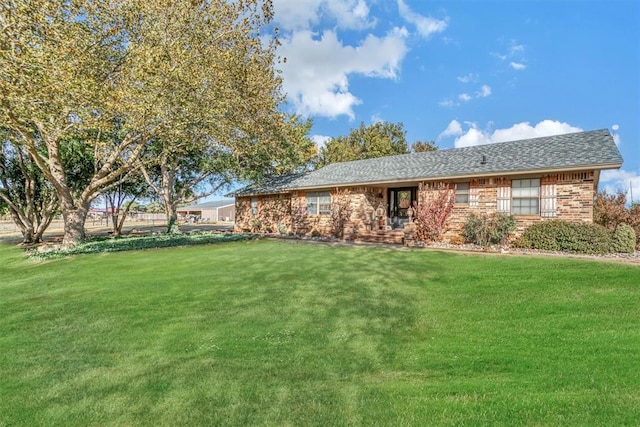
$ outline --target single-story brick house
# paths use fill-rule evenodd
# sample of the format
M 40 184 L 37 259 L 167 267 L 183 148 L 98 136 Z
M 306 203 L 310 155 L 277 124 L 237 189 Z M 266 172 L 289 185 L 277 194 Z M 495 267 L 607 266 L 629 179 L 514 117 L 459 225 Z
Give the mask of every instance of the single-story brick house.
M 331 164 L 311 172 L 268 179 L 259 184 L 248 186 L 236 192 L 236 231 L 267 231 L 284 233 L 332 235 L 338 226 L 332 211 L 345 196 L 349 198 L 346 223 L 342 224 L 345 239 L 384 241 L 402 243 L 405 238 L 411 238 L 406 232 L 411 221 L 412 207 L 423 202 L 444 187 L 455 194 L 455 205 L 448 219 L 445 241 L 460 234 L 469 213 L 490 214 L 500 212 L 515 215 L 519 233 L 529 224 L 550 219 L 591 222 L 593 218 L 593 202 L 602 170 L 620 168 L 623 160 L 609 131 L 604 129 L 546 137 L 429 152 L 399 155 Z

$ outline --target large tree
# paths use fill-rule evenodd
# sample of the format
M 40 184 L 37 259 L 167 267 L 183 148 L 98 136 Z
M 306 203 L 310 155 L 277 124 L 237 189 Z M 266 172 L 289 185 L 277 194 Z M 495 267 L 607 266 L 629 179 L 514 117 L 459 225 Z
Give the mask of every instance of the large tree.
M 7 211 L 22 234 L 23 244 L 32 244 L 40 242 L 44 233 L 51 222 L 58 206 L 58 200 L 55 190 L 46 180 L 41 172 L 35 165 L 23 146 L 16 144 L 7 132 L 1 130 L 2 138 L 0 142 L 0 201 L 6 207 Z
M 259 33 L 272 18 L 272 6 L 269 0 L 249 0 L 234 2 L 223 0 L 185 0 L 168 3 L 160 0 L 135 0 L 116 2 L 110 0 L 49 2 L 45 1 L 13 0 L 0 6 L 0 24 L 3 34 L 0 44 L 0 117 L 11 130 L 21 135 L 24 146 L 55 190 L 59 199 L 64 221 L 64 245 L 73 245 L 84 239 L 84 224 L 92 200 L 106 188 L 117 183 L 135 167 L 151 142 L 160 138 L 165 141 L 181 141 L 196 126 L 220 145 L 222 152 L 238 159 L 249 157 L 258 136 L 273 133 L 286 118 L 277 110 L 282 99 L 280 78 L 274 69 L 275 37 Z M 70 135 L 92 135 L 85 141 L 95 156 L 96 170 L 81 192 L 73 192 L 62 161 L 63 143 Z M 180 156 L 180 149 L 171 148 L 170 153 Z
M 6 129 L 0 129 L 0 199 L 4 201 L 13 220 L 22 233 L 24 244 L 32 244 L 40 242 L 54 215 L 59 213 L 58 196 L 54 188 L 34 162 L 32 157 L 27 151 L 25 145 L 20 143 L 22 136 Z M 93 153 L 89 151 L 83 140 L 74 137 L 61 142 L 60 160 L 65 174 L 68 178 L 70 191 L 75 195 L 79 193 L 90 180 L 95 168 Z
M 331 139 L 326 144 L 320 151 L 317 166 L 321 167 L 331 163 L 373 158 L 401 154 L 409 153 L 406 137 L 406 132 L 401 123 L 378 122 L 366 127 L 362 122 L 359 127 L 351 130 L 347 136 L 342 136 Z
M 434 141 L 417 141 L 412 144 L 411 148 L 411 152 L 414 153 L 425 152 L 436 151 L 439 149 Z
M 141 162 L 141 170 L 147 182 L 162 202 L 167 216 L 168 232 L 179 232 L 177 221 L 177 209 L 181 204 L 189 203 L 214 193 L 238 180 L 256 181 L 267 175 L 271 176 L 289 173 L 308 164 L 317 153 L 314 144 L 307 135 L 311 125 L 311 120 L 302 121 L 296 116 L 290 116 L 286 120 L 264 123 L 260 126 L 263 130 L 258 136 L 247 133 L 244 137 L 229 139 L 223 144 L 209 133 L 202 133 L 202 129 L 196 127 L 183 135 L 180 141 L 168 141 L 158 138 L 149 149 L 147 158 Z

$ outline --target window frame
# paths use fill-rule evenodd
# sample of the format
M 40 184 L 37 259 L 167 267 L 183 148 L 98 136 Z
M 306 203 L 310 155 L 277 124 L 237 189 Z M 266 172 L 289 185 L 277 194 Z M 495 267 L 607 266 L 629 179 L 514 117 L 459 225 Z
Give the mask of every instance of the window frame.
M 259 211 L 259 199 L 256 197 L 252 197 L 250 200 L 250 211 L 253 216 L 254 216 L 258 215 Z
M 541 178 L 524 178 L 520 179 L 511 179 L 511 214 L 525 216 L 541 216 L 541 204 L 540 200 L 541 194 Z
M 331 214 L 331 193 L 328 191 L 316 191 L 312 192 L 307 192 L 305 195 L 307 203 L 307 207 L 306 212 L 309 215 L 323 216 L 327 216 Z
M 468 180 L 467 182 L 462 182 L 454 183 L 455 192 L 454 196 L 456 205 L 470 205 L 471 197 L 471 184 Z M 459 197 L 467 198 L 465 201 L 459 201 Z M 459 189 L 459 185 L 465 186 L 466 184 L 466 188 Z

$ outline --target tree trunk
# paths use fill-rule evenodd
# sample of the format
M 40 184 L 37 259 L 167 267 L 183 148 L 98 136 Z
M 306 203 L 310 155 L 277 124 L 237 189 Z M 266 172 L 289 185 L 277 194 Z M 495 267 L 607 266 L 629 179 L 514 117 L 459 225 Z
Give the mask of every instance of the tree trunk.
M 125 211 L 121 213 L 121 215 L 117 224 L 115 225 L 114 230 L 115 235 L 120 236 L 122 235 L 122 230 L 128 213 L 128 209 L 125 209 Z
M 121 235 L 121 229 L 122 228 L 118 227 L 119 223 L 119 216 L 120 214 L 119 209 L 115 209 L 111 212 L 113 212 L 111 216 L 112 220 L 112 236 L 115 237 L 120 237 Z
M 175 190 L 175 176 L 174 169 L 164 161 L 161 165 L 162 195 L 167 221 L 167 234 L 173 234 L 180 233 L 180 230 L 178 222 L 177 209 L 177 196 Z
M 75 209 L 63 209 L 64 229 L 64 235 L 62 243 L 63 247 L 71 247 L 76 246 L 81 243 L 86 239 L 85 229 L 84 228 L 86 219 L 88 212 L 88 207 L 83 206 Z
M 122 236 L 122 231 L 124 224 L 129 212 L 132 205 L 135 202 L 136 198 L 135 196 L 132 200 L 123 204 L 121 202 L 117 210 L 118 214 L 114 219 L 114 224 L 113 228 L 114 232 L 114 236 Z M 124 206 L 124 209 L 121 207 Z
M 21 244 L 24 245 L 31 245 L 39 242 L 36 241 L 36 240 L 32 229 L 27 229 L 23 234 L 23 240 Z
M 33 245 L 34 244 L 39 242 L 35 240 L 34 233 L 35 235 L 34 230 L 32 224 L 26 224 L 20 223 L 19 227 L 21 231 L 22 236 L 22 240 L 21 244 L 27 246 Z
M 23 245 L 32 245 L 42 242 L 43 235 L 46 230 L 52 221 L 53 207 L 37 207 L 42 210 L 36 213 L 32 211 L 27 214 L 23 212 L 18 213 L 12 208 L 10 208 L 11 216 L 15 224 L 20 230 L 23 239 L 21 243 Z
M 29 222 L 25 217 L 20 215 L 12 209 L 10 207 L 10 213 L 15 225 L 19 228 L 23 239 L 21 243 L 23 245 L 29 245 L 33 243 L 34 228 L 32 223 Z
M 15 145 L 11 160 L 7 159 L 5 151 L 7 147 L 0 147 L 0 198 L 7 206 L 14 222 L 19 229 L 23 238 L 21 245 L 33 245 L 41 242 L 43 234 L 51 222 L 53 213 L 57 205 L 57 198 L 52 188 L 41 181 L 38 173 L 28 155 L 24 149 Z
M 178 222 L 177 207 L 174 203 L 165 203 L 165 209 L 167 220 L 167 234 L 176 234 L 181 232 L 179 226 Z
M 49 226 L 53 218 L 52 214 L 48 214 L 42 218 L 40 222 L 35 229 L 33 237 L 33 242 L 38 243 L 42 242 L 44 233 Z

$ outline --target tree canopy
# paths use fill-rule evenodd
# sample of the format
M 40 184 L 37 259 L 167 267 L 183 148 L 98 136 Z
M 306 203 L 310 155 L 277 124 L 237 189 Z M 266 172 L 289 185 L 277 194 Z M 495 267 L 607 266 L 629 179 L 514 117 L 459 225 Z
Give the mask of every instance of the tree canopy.
M 359 127 L 351 130 L 347 136 L 339 136 L 328 141 L 325 146 L 321 148 L 318 161 L 317 166 L 321 167 L 331 163 L 373 158 L 400 154 L 404 154 L 409 152 L 406 140 L 406 134 L 402 123 L 377 122 L 367 127 L 362 122 Z
M 436 151 L 439 149 L 434 141 L 417 141 L 412 144 L 411 148 L 411 152 L 415 153 L 422 152 Z
M 300 149 L 287 136 L 293 132 L 288 119 L 279 109 L 283 97 L 280 78 L 275 68 L 276 33 L 262 33 L 274 15 L 270 0 L 248 0 L 237 2 L 222 0 L 181 0 L 169 3 L 158 0 L 61 2 L 14 0 L 0 7 L 0 25 L 4 29 L 0 47 L 0 117 L 54 188 L 61 206 L 65 226 L 64 245 L 72 245 L 84 239 L 84 225 L 91 201 L 108 187 L 116 185 L 143 162 L 150 145 L 160 140 L 167 158 L 214 151 L 233 174 L 257 176 L 282 164 L 294 163 L 307 148 Z M 92 152 L 93 174 L 82 188 L 74 190 L 71 178 L 64 166 L 65 145 L 72 139 L 84 141 L 86 151 Z

